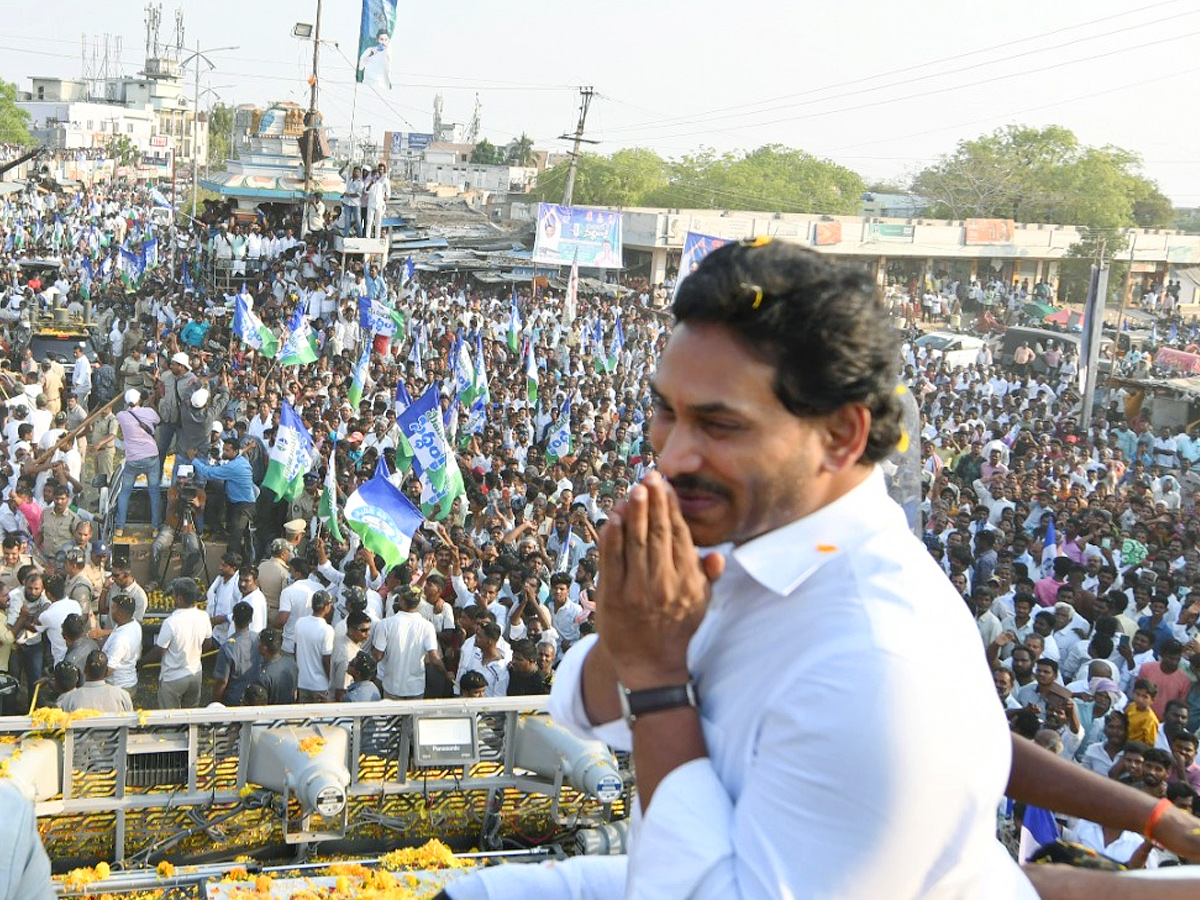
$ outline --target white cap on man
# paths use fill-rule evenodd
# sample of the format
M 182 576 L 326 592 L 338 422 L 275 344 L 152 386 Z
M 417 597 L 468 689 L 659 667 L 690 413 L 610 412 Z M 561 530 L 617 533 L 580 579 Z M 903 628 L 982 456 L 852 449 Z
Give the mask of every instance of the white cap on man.
M 192 394 L 190 400 L 192 407 L 196 409 L 202 409 L 207 403 L 209 399 L 209 391 L 205 388 L 197 388 Z
M 191 362 L 187 353 L 181 351 L 174 354 L 171 358 L 170 362 L 173 364 L 178 364 L 189 370 L 191 369 Z
M 124 399 L 126 406 L 135 406 L 140 402 L 141 396 L 140 392 L 135 388 L 129 388 L 124 395 Z

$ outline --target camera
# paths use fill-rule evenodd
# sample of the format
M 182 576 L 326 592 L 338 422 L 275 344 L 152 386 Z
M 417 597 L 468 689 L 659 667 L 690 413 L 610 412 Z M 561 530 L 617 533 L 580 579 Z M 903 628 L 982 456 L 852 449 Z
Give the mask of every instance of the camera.
M 181 464 L 177 470 L 174 481 L 178 494 L 181 514 L 186 517 L 190 517 L 198 497 L 198 486 L 195 479 L 194 467 Z

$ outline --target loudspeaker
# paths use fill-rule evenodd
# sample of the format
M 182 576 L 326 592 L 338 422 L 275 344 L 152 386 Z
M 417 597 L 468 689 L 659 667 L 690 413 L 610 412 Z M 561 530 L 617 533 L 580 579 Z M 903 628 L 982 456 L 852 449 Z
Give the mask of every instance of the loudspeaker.
M 315 163 L 324 160 L 330 156 L 330 148 L 328 139 L 324 132 L 317 132 L 317 138 L 312 151 L 311 162 Z M 297 138 L 300 149 L 302 160 L 307 157 L 307 149 L 309 137 L 313 132 L 307 131 Z

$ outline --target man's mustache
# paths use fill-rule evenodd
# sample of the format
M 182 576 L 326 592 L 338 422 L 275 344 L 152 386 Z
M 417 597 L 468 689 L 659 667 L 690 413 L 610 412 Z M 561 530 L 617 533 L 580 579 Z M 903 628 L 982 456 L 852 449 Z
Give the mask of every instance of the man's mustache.
M 726 499 L 730 498 L 731 493 L 725 486 L 715 481 L 692 475 L 680 475 L 667 479 L 677 493 L 705 493 Z

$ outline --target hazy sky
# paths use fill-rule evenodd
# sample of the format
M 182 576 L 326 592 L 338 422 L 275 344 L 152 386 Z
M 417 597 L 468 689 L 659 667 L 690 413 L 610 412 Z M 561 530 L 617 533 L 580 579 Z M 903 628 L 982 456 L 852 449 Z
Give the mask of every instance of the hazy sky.
M 580 84 L 598 90 L 586 125 L 600 152 L 645 145 L 673 157 L 707 145 L 723 151 L 778 142 L 837 160 L 871 179 L 902 177 L 952 149 L 956 142 L 1010 123 L 1067 125 L 1086 143 L 1113 143 L 1141 154 L 1148 175 L 1179 205 L 1200 206 L 1200 119 L 1194 112 L 1200 76 L 1200 1 L 1183 0 L 1019 0 L 971 5 L 958 0 L 794 0 L 790 2 L 718 3 L 707 0 L 608 0 L 602 3 L 471 0 L 418 4 L 401 0 L 393 56 L 393 90 L 379 94 L 359 87 L 355 127 L 378 141 L 384 130 L 430 130 L 434 93 L 443 91 L 446 120 L 467 121 L 477 92 L 482 102 L 482 135 L 501 143 L 526 130 L 541 149 L 564 148 L 557 136 L 574 129 Z M 201 78 L 228 102 L 307 101 L 311 45 L 289 35 L 295 21 L 314 21 L 316 0 L 165 0 L 162 37 L 172 35 L 176 4 L 184 11 L 187 44 L 204 48 L 237 45 L 239 50 L 216 53 L 217 69 Z M 30 75 L 81 76 L 81 36 L 121 35 L 125 72 L 133 74 L 144 59 L 144 4 L 125 0 L 49 0 L 26 4 L 0 21 L 0 76 L 28 91 Z M 356 0 L 324 0 L 321 36 L 341 45 L 322 47 L 320 107 L 336 133 L 348 133 L 354 96 L 353 69 L 361 4 Z

